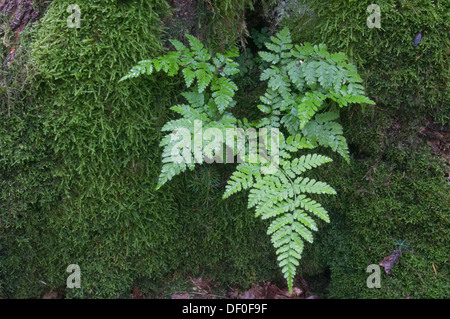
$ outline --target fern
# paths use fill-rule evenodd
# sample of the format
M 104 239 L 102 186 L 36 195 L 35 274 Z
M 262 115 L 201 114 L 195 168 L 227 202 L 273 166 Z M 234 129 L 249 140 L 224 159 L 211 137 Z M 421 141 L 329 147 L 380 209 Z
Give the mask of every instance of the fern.
M 141 61 L 128 72 L 120 81 L 140 76 L 144 74 L 149 75 L 156 71 L 163 71 L 169 76 L 174 76 L 181 72 L 187 88 L 192 88 L 194 90 L 182 93 L 188 103 L 176 105 L 170 109 L 181 115 L 181 119 L 169 121 L 161 130 L 171 132 L 164 137 L 160 145 L 163 149 L 162 158 L 163 166 L 158 180 L 157 189 L 176 176 L 187 169 L 194 169 L 196 163 L 203 164 L 203 149 L 197 149 L 193 142 L 196 135 L 203 136 L 203 132 L 209 128 L 216 128 L 224 132 L 226 128 L 235 128 L 236 120 L 229 111 L 234 105 L 233 97 L 237 89 L 236 85 L 228 76 L 238 73 L 238 64 L 231 59 L 239 54 L 235 50 L 231 50 L 224 54 L 217 53 L 213 58 L 198 39 L 187 34 L 188 47 L 176 40 L 170 40 L 176 50 L 154 59 Z M 195 120 L 201 121 L 202 125 L 201 132 L 195 132 Z M 181 161 L 172 161 L 176 157 Z M 177 133 L 184 132 L 179 137 Z
M 237 88 L 236 84 L 227 78 L 222 77 L 217 79 L 211 88 L 213 92 L 212 95 L 220 113 L 222 113 L 230 106 L 233 101 L 233 97 Z
M 166 134 L 161 141 L 162 153 L 162 167 L 156 188 L 160 188 L 177 175 L 202 163 L 209 162 L 215 156 L 222 155 L 225 147 L 237 153 L 244 153 L 226 185 L 223 198 L 228 198 L 239 192 L 248 191 L 248 209 L 255 209 L 255 216 L 271 221 L 267 231 L 275 248 L 279 265 L 291 292 L 297 268 L 306 242 L 313 243 L 313 231 L 318 231 L 317 220 L 330 221 L 327 211 L 321 204 L 310 198 L 308 194 L 337 194 L 328 183 L 305 177 L 303 173 L 332 161 L 329 157 L 314 153 L 304 153 L 319 146 L 328 147 L 339 154 L 349 163 L 350 157 L 342 126 L 338 123 L 339 109 L 353 103 L 363 104 L 374 102 L 365 96 L 362 80 L 344 53 L 329 53 L 326 46 L 306 43 L 299 45 L 292 44 L 290 31 L 286 28 L 273 35 L 265 46 L 268 51 L 260 51 L 259 55 L 266 67 L 261 73 L 260 80 L 267 82 L 267 88 L 257 106 L 264 117 L 251 124 L 247 119 L 237 120 L 230 111 L 235 105 L 234 97 L 238 88 L 230 77 L 240 72 L 237 63 L 232 60 L 239 55 L 236 49 L 211 55 L 197 38 L 187 34 L 187 45 L 175 40 L 170 41 L 175 50 L 153 59 L 141 61 L 128 72 L 120 81 L 161 71 L 170 76 L 180 75 L 189 90 L 180 94 L 187 100 L 170 108 L 180 117 L 167 122 L 162 129 Z M 246 155 L 250 145 L 234 145 L 235 139 L 246 138 L 243 130 L 258 129 L 271 130 L 264 140 L 262 130 L 258 136 L 259 148 L 271 154 L 260 153 L 254 156 Z M 237 129 L 237 124 L 241 129 L 233 138 L 231 146 L 226 140 L 213 147 L 196 142 L 195 138 L 210 129 L 225 137 L 228 128 Z
M 326 109 L 328 105 L 327 101 L 335 101 L 340 108 L 352 103 L 367 104 L 375 104 L 365 96 L 363 86 L 359 83 L 363 82 L 358 74 L 354 65 L 350 64 L 343 53 L 329 54 L 325 45 L 312 45 L 308 43 L 292 46 L 290 34 L 288 29 L 284 29 L 274 37 L 270 37 L 273 42 L 265 46 L 272 52 L 259 52 L 261 58 L 267 62 L 271 62 L 271 66 L 262 72 L 260 80 L 268 82 L 268 92 L 273 100 L 279 95 L 290 106 L 284 109 L 289 111 L 283 121 L 287 129 L 291 133 L 303 128 L 314 116 L 318 112 Z M 292 112 L 293 107 L 297 110 Z
M 316 154 L 303 155 L 290 161 L 290 153 L 305 148 L 312 148 L 312 145 L 299 135 L 295 138 L 291 136 L 285 142 L 283 137 L 280 147 L 281 160 L 275 174 L 262 174 L 261 169 L 265 165 L 260 163 L 254 164 L 244 163 L 238 165 L 236 170 L 232 175 L 228 183 L 223 197 L 227 198 L 237 192 L 249 189 L 249 195 L 248 208 L 255 207 L 255 216 L 272 220 L 267 232 L 276 250 L 278 262 L 287 281 L 289 290 L 292 291 L 293 281 L 302 253 L 305 241 L 313 243 L 312 231 L 318 231 L 316 223 L 309 213 L 329 223 L 328 212 L 319 204 L 305 195 L 310 193 L 319 194 L 336 194 L 335 190 L 328 184 L 301 176 L 306 171 L 332 161 L 328 157 Z
M 334 151 L 338 153 L 349 163 L 350 160 L 349 155 L 348 146 L 345 138 L 343 135 L 343 128 L 339 123 L 334 121 L 339 117 L 338 113 L 332 112 L 331 111 L 315 115 L 314 119 L 306 124 L 301 131 L 306 136 L 308 136 L 309 140 L 315 145 L 320 145 L 325 147 L 329 147 Z

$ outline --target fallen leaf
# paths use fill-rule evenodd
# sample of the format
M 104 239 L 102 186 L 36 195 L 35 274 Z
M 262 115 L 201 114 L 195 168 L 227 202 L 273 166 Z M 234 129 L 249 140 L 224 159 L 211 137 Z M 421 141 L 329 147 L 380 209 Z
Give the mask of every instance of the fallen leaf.
M 268 293 L 268 298 L 266 299 L 296 299 L 301 296 L 303 292 L 300 288 L 296 287 L 292 287 L 292 294 L 290 294 L 288 289 L 282 290 L 281 290 L 277 287 L 274 285 L 268 285 L 268 291 L 272 292 L 272 293 L 271 297 Z
M 231 299 L 238 299 L 239 297 L 239 292 L 238 290 L 234 290 L 232 291 L 231 291 L 227 293 L 227 297 Z
M 265 289 L 259 285 L 253 284 L 251 288 L 240 295 L 239 299 L 266 299 L 266 294 L 267 296 L 266 289 Z
M 290 294 L 291 299 L 293 297 L 298 297 L 302 295 L 303 293 L 303 292 L 300 288 L 296 287 L 293 287 L 293 292 L 294 293 Z
M 210 292 L 211 290 L 212 283 L 211 280 L 207 279 L 203 279 L 201 277 L 197 278 L 190 278 L 191 282 L 196 286 L 192 289 L 194 290 L 198 290 L 206 292 Z
M 132 299 L 144 299 L 144 295 L 142 291 L 137 287 L 136 286 L 133 288 Z
M 47 289 L 43 294 L 41 297 L 41 299 L 64 299 L 64 294 L 62 289 L 54 289 L 56 290 L 51 289 Z
M 390 275 L 391 273 L 391 269 L 396 262 L 397 264 L 399 256 L 400 258 L 401 252 L 400 250 L 394 250 L 393 254 L 384 258 L 379 264 L 380 266 L 384 267 L 386 274 Z

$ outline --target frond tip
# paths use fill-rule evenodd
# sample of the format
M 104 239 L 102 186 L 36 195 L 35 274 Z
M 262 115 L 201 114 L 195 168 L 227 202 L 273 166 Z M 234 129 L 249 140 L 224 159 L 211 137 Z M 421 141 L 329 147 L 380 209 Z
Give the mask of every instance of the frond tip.
M 271 242 L 276 249 L 277 259 L 283 275 L 287 281 L 289 289 L 292 293 L 293 282 L 297 267 L 301 258 L 305 242 L 313 243 L 313 231 L 318 231 L 318 227 L 313 215 L 326 222 L 330 222 L 327 211 L 317 202 L 308 197 L 307 194 L 336 194 L 335 190 L 326 183 L 301 176 L 307 171 L 326 163 L 331 162 L 331 158 L 318 154 L 308 154 L 290 160 L 282 159 L 279 164 L 279 169 L 273 174 L 260 174 L 260 164 L 253 164 L 245 163 L 239 165 L 228 183 L 224 197 L 225 198 L 236 192 L 249 189 L 248 208 L 255 207 L 255 216 L 259 216 L 263 219 L 271 221 L 266 234 L 271 235 Z M 281 145 L 280 151 L 291 150 L 297 150 L 291 146 L 294 141 L 302 141 L 299 137 L 290 137 L 285 140 L 281 135 L 280 140 L 285 141 Z

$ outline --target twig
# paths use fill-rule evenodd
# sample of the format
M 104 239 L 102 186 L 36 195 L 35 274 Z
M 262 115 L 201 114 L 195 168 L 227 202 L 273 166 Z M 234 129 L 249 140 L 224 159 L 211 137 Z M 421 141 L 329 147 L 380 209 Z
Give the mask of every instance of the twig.
M 219 188 L 227 184 L 228 182 L 231 178 L 232 177 L 228 177 L 227 179 L 221 182 L 220 183 L 213 186 L 215 188 Z
M 215 12 L 214 8 L 211 3 L 210 0 L 205 0 L 211 7 L 213 14 Z

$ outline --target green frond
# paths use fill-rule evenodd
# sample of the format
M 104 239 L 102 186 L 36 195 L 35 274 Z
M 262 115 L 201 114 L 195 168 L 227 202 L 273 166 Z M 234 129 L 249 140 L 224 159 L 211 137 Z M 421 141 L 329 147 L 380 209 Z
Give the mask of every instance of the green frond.
M 191 170 L 195 169 L 193 164 L 189 164 L 181 163 L 178 164 L 171 162 L 167 163 L 165 163 L 162 167 L 161 172 L 158 179 L 158 183 L 155 189 L 157 190 L 163 186 L 163 185 L 169 181 L 175 176 L 183 172 L 188 168 Z
M 187 87 L 190 87 L 194 81 L 195 79 L 195 72 L 193 71 L 189 68 L 184 68 L 182 71 L 182 73 L 184 77 L 185 82 Z
M 290 85 L 288 82 L 288 78 L 284 76 L 281 74 L 275 74 L 269 78 L 268 85 L 269 88 L 276 92 L 279 92 L 282 98 L 285 100 L 291 98 L 287 95 L 291 92 Z
M 200 52 L 201 52 L 204 47 L 200 40 L 193 36 L 189 34 L 186 34 L 186 36 L 188 40 L 191 50 L 198 54 Z
M 322 107 L 323 103 L 327 96 L 319 92 L 315 93 L 307 92 L 301 100 L 301 103 L 297 107 L 297 111 L 298 117 L 300 121 L 300 129 L 304 127 L 313 117 L 318 110 Z
M 139 62 L 136 66 L 132 67 L 130 71 L 118 81 L 121 82 L 127 79 L 134 78 L 135 78 L 143 74 L 151 74 L 153 71 L 153 64 L 151 60 L 144 60 Z
M 318 154 L 300 154 L 302 150 L 322 146 L 331 148 L 349 162 L 349 151 L 342 127 L 337 121 L 339 117 L 337 110 L 350 104 L 375 104 L 365 95 L 362 80 L 354 66 L 343 53 L 329 53 L 325 44 L 314 45 L 307 43 L 293 46 L 289 29 L 285 28 L 269 38 L 270 42 L 265 43 L 266 50 L 257 53 L 268 67 L 261 72 L 260 81 L 267 81 L 267 90 L 260 96 L 258 108 L 263 114 L 262 118 L 254 122 L 236 119 L 231 112 L 238 87 L 229 77 L 239 73 L 239 64 L 232 60 L 240 55 L 237 48 L 212 56 L 200 41 L 192 35 L 186 35 L 189 47 L 176 40 L 170 40 L 176 50 L 154 59 L 141 61 L 128 72 L 120 81 L 145 74 L 149 75 L 156 71 L 162 71 L 171 77 L 181 72 L 186 86 L 191 91 L 181 93 L 187 102 L 172 106 L 171 110 L 177 113 L 181 118 L 168 121 L 160 130 L 171 133 L 165 135 L 160 142 L 162 149 L 162 168 L 158 180 L 157 189 L 182 172 L 195 169 L 196 163 L 203 163 L 203 150 L 190 138 L 211 128 L 225 136 L 226 129 L 242 125 L 246 130 L 252 128 L 276 128 L 288 133 L 287 138 L 280 131 L 277 144 L 265 142 L 264 146 L 271 153 L 271 159 L 266 155 L 257 154 L 255 162 L 249 162 L 249 156 L 240 154 L 248 149 L 247 145 L 223 145 L 236 151 L 245 162 L 238 164 L 228 181 L 223 196 L 224 200 L 239 191 L 248 191 L 248 208 L 254 208 L 255 216 L 270 222 L 267 232 L 275 248 L 279 265 L 291 293 L 297 266 L 301 258 L 305 242 L 313 243 L 313 231 L 318 231 L 316 218 L 329 223 L 328 211 L 320 204 L 306 195 L 311 194 L 336 194 L 335 189 L 326 183 L 303 176 L 305 172 L 332 161 L 329 157 Z M 194 125 L 197 119 L 202 122 L 201 128 Z M 278 151 L 278 157 L 273 157 L 274 151 Z
M 263 81 L 267 80 L 276 75 L 280 73 L 279 68 L 277 68 L 277 67 L 273 65 L 269 68 L 265 69 L 262 73 L 260 77 L 260 80 Z
M 185 104 L 180 104 L 178 105 L 172 106 L 170 109 L 181 115 L 186 119 L 193 120 L 208 121 L 208 116 L 204 113 L 197 109 Z
M 274 64 L 278 63 L 280 61 L 280 57 L 279 55 L 268 52 L 262 51 L 260 51 L 258 52 L 259 56 L 264 60 L 262 61 L 268 62 Z
M 315 222 L 310 216 L 303 212 L 297 211 L 295 211 L 294 215 L 293 213 L 293 218 L 300 222 L 304 225 L 311 229 L 311 230 L 316 231 L 318 230 L 317 226 Z
M 336 194 L 336 192 L 331 186 L 324 182 L 317 181 L 314 179 L 305 178 L 301 177 L 299 177 L 295 180 L 294 184 L 294 188 L 296 193 L 304 193 L 327 194 Z
M 312 143 L 316 143 L 322 146 L 331 148 L 332 150 L 338 152 L 348 163 L 350 160 L 348 146 L 345 138 L 343 135 L 343 128 L 339 123 L 334 121 L 338 118 L 338 114 L 334 112 L 324 112 L 326 113 L 317 114 L 315 118 L 303 127 L 302 132 L 305 136 L 307 136 Z
M 271 51 L 275 53 L 281 53 L 282 51 L 281 46 L 274 43 L 265 43 L 265 46 Z
M 311 199 L 306 197 L 306 195 L 299 195 L 301 196 L 297 197 L 297 201 L 296 206 L 300 206 L 303 209 L 312 213 L 316 216 L 325 221 L 328 222 L 330 221 L 329 218 L 327 211 L 321 206 L 321 204 Z
M 276 231 L 278 231 L 281 227 L 286 225 L 288 224 L 292 224 L 293 220 L 293 216 L 290 214 L 286 214 L 272 221 L 267 231 L 267 234 L 270 235 Z
M 204 107 L 205 101 L 205 97 L 204 93 L 199 93 L 195 91 L 190 91 L 192 92 L 184 92 L 180 94 L 189 102 L 189 104 L 196 108 L 200 108 Z
M 281 30 L 274 35 L 276 36 L 271 36 L 270 39 L 272 42 L 280 46 L 282 51 L 289 50 L 293 47 L 292 42 L 291 35 L 289 29 L 286 27 Z
M 298 150 L 305 149 L 311 149 L 315 147 L 308 139 L 307 137 L 297 133 L 297 134 L 289 136 L 287 139 L 280 139 L 280 149 L 282 150 L 286 150 L 289 152 L 297 152 Z
M 325 163 L 331 162 L 333 160 L 325 156 L 318 154 L 307 154 L 309 155 L 304 155 L 299 158 L 296 158 L 290 163 L 289 168 L 298 175 L 299 175 L 308 170 L 319 166 Z
M 302 238 L 310 243 L 314 242 L 313 241 L 313 235 L 311 231 L 309 230 L 303 225 L 297 221 L 294 221 L 292 224 L 292 229 L 302 237 Z
M 236 168 L 235 172 L 231 176 L 226 186 L 226 189 L 223 195 L 224 199 L 229 197 L 234 194 L 242 190 L 245 190 L 252 186 L 253 186 L 255 179 L 258 180 L 261 178 L 260 170 L 258 165 L 246 163 L 240 163 Z
M 300 62 L 296 60 L 290 62 L 287 66 L 287 72 L 289 76 L 290 80 L 295 86 L 296 89 L 300 92 L 304 90 L 306 83 L 305 77 L 304 74 L 304 63 L 300 64 Z
M 186 46 L 181 42 L 177 40 L 173 39 L 170 39 L 169 42 L 174 46 L 177 51 L 182 51 L 180 52 L 187 50 Z
M 236 84 L 229 79 L 228 78 L 220 77 L 212 86 L 211 88 L 213 92 L 212 95 L 220 113 L 223 113 L 230 105 L 233 100 L 234 95 L 238 88 L 237 88 Z
M 175 132 L 181 128 L 184 128 L 192 132 L 194 128 L 194 124 L 192 119 L 182 118 L 179 119 L 170 121 L 165 124 L 161 129 L 161 131 L 169 132 Z
M 195 72 L 195 77 L 197 78 L 198 92 L 201 93 L 207 88 L 213 78 L 213 76 L 208 70 L 204 69 L 197 69 Z

